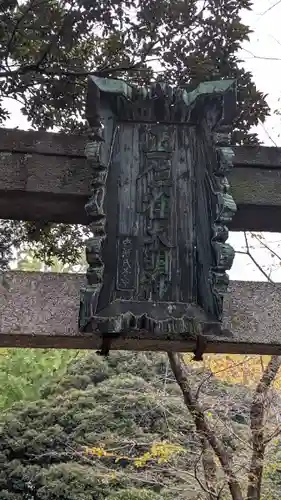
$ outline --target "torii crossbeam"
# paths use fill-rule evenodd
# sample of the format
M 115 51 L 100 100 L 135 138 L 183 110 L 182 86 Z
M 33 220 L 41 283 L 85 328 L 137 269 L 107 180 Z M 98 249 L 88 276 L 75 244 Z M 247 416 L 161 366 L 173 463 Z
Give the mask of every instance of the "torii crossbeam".
M 0 129 L 0 217 L 21 220 L 39 220 L 86 224 L 92 220 L 90 212 L 86 214 L 85 207 L 93 188 L 93 172 L 91 162 L 86 161 L 84 150 L 88 137 Z M 101 337 L 92 329 L 78 330 L 79 289 L 83 283 L 83 276 L 47 273 L 29 273 L 13 272 L 2 276 L 0 312 L 0 346 L 72 348 L 99 348 Z M 209 331 L 204 351 L 209 352 L 275 354 L 280 352 L 278 309 L 280 287 L 262 283 L 233 282 L 225 302 L 223 329 Z M 233 220 L 226 214 L 229 228 L 235 230 L 281 231 L 281 175 L 281 151 L 277 148 L 249 147 L 234 147 L 233 168 L 228 175 L 231 185 L 231 191 L 239 208 Z M 200 111 L 201 120 L 205 120 L 202 105 L 196 102 L 205 103 L 208 109 L 208 124 L 220 120 L 221 109 L 225 110 L 225 102 L 220 108 L 222 95 L 226 91 L 229 107 L 232 99 L 227 82 L 214 87 L 213 82 L 189 94 L 183 93 L 168 97 L 175 107 L 172 112 L 166 108 L 160 109 L 153 108 L 155 130 L 162 126 L 168 145 L 158 144 L 157 132 L 153 132 L 150 139 L 157 142 L 145 145 L 144 153 L 158 173 L 157 190 L 161 186 L 164 198 L 168 196 L 165 190 L 173 186 L 167 171 L 173 164 L 167 131 L 177 134 L 179 142 L 182 132 L 175 132 L 177 126 L 182 129 L 185 120 L 195 130 L 189 134 L 189 141 L 195 140 L 199 123 L 193 121 Z M 180 331 L 167 335 L 159 330 L 149 330 L 134 331 L 134 326 L 130 332 L 121 331 L 112 339 L 111 349 L 192 351 L 197 347 L 198 335 L 193 329 L 185 338 Z M 144 111 L 137 102 L 145 96 L 117 82 L 108 93 L 107 84 L 101 81 L 97 85 L 102 100 L 110 91 L 118 97 L 109 98 L 111 110 L 106 119 L 111 121 L 112 109 L 120 122 L 127 116 L 127 122 L 151 123 Z M 227 254 L 221 254 L 221 249 L 216 246 L 217 258 L 223 259 L 212 264 L 214 272 L 221 276 L 229 264 Z M 214 310 L 203 323 L 212 318 L 214 323 L 219 320 L 221 306 L 219 301 Z M 165 198 L 157 209 L 159 222 L 167 216 Z M 126 98 L 136 107 L 126 115 L 122 106 L 126 105 Z M 142 203 L 147 204 L 143 179 L 137 188 L 142 190 Z M 153 99 L 164 99 L 164 94 L 155 87 Z M 198 304 L 207 310 L 211 303 L 201 298 Z M 164 169 L 159 162 L 161 158 L 170 167 Z M 161 249 L 152 247 L 152 251 L 163 253 Z M 101 209 L 97 198 L 95 211 Z M 167 267 L 164 273 L 167 279 L 170 272 Z M 188 107 L 184 112 L 180 100 Z M 148 224 L 152 223 L 152 215 L 148 215 Z M 136 213 L 142 214 L 143 208 L 137 208 Z M 167 124 L 167 111 L 172 122 Z M 142 137 L 147 141 L 149 136 L 145 133 Z M 168 303 L 170 292 L 165 291 Z M 227 252 L 227 246 L 223 244 L 223 252 Z M 182 172 L 182 181 L 187 182 Z M 168 266 L 167 255 L 164 265 Z M 176 301 L 169 302 L 175 307 Z M 193 145 L 193 155 L 197 148 Z

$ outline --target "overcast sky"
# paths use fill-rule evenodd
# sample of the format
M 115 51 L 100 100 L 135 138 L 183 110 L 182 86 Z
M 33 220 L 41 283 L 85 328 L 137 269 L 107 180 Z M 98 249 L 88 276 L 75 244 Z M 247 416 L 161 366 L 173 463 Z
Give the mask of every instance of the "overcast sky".
M 281 74 L 281 1 L 273 0 L 254 0 L 253 5 L 253 11 L 244 13 L 243 20 L 253 31 L 250 38 L 250 42 L 245 43 L 241 52 L 241 58 L 245 61 L 244 66 L 252 72 L 257 87 L 268 95 L 268 102 L 272 109 L 272 113 L 275 109 L 281 109 L 281 88 L 279 81 Z M 280 130 L 281 118 L 273 114 L 268 118 L 265 126 L 258 126 L 258 132 L 260 137 L 264 144 L 270 146 L 281 146 Z
M 253 11 L 244 13 L 243 20 L 253 31 L 249 42 L 244 44 L 240 56 L 245 62 L 244 66 L 252 72 L 257 87 L 268 95 L 267 99 L 272 111 L 271 115 L 266 121 L 265 125 L 258 125 L 257 131 L 265 146 L 281 146 L 281 118 L 272 112 L 276 109 L 281 109 L 281 87 L 279 83 L 281 74 L 281 0 L 253 0 Z M 281 259 L 257 243 L 254 239 L 250 237 L 250 244 L 254 247 L 251 251 L 257 261 L 271 277 L 275 281 L 281 281 Z M 234 264 L 230 274 L 231 279 L 254 280 L 264 280 L 265 278 L 250 258 L 240 254 L 236 254 Z M 30 127 L 25 117 L 20 113 L 18 104 L 14 101 L 8 100 L 6 105 L 12 115 L 4 126 L 14 128 L 26 129 Z M 281 234 L 266 233 L 264 243 L 281 256 Z M 244 235 L 240 233 L 232 233 L 229 242 L 238 250 L 242 250 L 245 246 Z
M 276 109 L 281 110 L 281 88 L 279 81 L 281 74 L 281 1 L 271 0 L 253 0 L 253 10 L 244 14 L 243 21 L 253 29 L 249 42 L 245 43 L 241 52 L 241 58 L 245 61 L 244 66 L 252 72 L 257 87 L 268 95 L 267 99 L 272 111 L 265 124 L 257 127 L 258 135 L 266 146 L 281 146 L 281 118 L 272 112 Z M 237 254 L 230 275 L 231 279 L 258 280 L 265 279 L 255 265 L 248 257 Z M 252 250 L 253 255 L 266 272 L 272 271 L 272 280 L 281 281 L 281 270 L 280 259 L 261 246 L 254 244 L 255 240 L 249 239 L 254 247 L 261 247 Z M 265 243 L 277 253 L 281 255 L 281 235 L 274 233 L 264 233 Z M 235 248 L 241 250 L 244 244 L 244 234 L 232 233 L 229 240 Z

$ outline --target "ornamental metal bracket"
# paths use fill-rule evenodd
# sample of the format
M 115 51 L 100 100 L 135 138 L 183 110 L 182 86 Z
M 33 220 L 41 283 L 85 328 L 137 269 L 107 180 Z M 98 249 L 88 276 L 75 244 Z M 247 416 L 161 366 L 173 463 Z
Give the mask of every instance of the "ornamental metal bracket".
M 236 114 L 236 84 L 234 80 L 215 81 L 202 83 L 192 92 L 158 83 L 145 87 L 134 87 L 123 81 L 92 76 L 89 81 L 86 114 L 90 129 L 85 154 L 92 167 L 92 196 L 85 207 L 94 236 L 87 242 L 86 253 L 88 265 L 87 284 L 81 291 L 79 331 L 101 336 L 101 354 L 108 354 L 111 343 L 114 349 L 114 338 L 119 336 L 135 338 L 139 346 L 144 336 L 149 337 L 157 350 L 157 339 L 170 341 L 174 338 L 195 339 L 197 348 L 196 360 L 200 358 L 209 335 L 220 332 L 223 309 L 223 297 L 227 290 L 228 278 L 226 271 L 231 269 L 235 251 L 226 242 L 228 235 L 227 226 L 235 213 L 236 206 L 230 194 L 226 175 L 231 168 L 234 154 L 230 146 L 231 125 Z

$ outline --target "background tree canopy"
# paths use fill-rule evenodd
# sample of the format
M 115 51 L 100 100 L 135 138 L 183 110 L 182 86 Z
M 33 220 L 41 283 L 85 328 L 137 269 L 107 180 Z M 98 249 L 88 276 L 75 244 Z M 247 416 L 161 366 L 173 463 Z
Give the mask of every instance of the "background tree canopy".
M 8 115 L 8 98 L 17 100 L 33 128 L 40 130 L 57 130 L 68 133 L 81 133 L 85 130 L 84 111 L 87 76 L 91 73 L 124 78 L 135 83 L 147 83 L 153 80 L 167 80 L 173 84 L 192 88 L 202 81 L 220 78 L 236 78 L 238 82 L 238 116 L 234 125 L 233 140 L 235 144 L 257 143 L 257 136 L 249 131 L 252 126 L 265 119 L 269 111 L 264 94 L 257 90 L 250 73 L 245 70 L 238 58 L 237 52 L 243 42 L 248 39 L 250 29 L 241 22 L 242 9 L 250 9 L 250 0 L 128 0 L 124 1 L 116 0 L 2 0 L 0 8 L 0 119 L 3 126 Z M 28 241 L 42 260 L 48 261 L 56 255 L 64 262 L 73 262 L 78 258 L 84 231 L 77 227 L 47 223 L 38 224 L 3 221 L 0 242 L 3 263 L 8 260 L 11 243 L 16 247 Z

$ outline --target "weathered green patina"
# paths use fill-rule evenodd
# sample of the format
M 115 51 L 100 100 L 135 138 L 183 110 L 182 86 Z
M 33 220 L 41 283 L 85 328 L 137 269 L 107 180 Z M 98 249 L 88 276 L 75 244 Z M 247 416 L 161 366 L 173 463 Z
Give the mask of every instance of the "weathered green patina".
M 231 168 L 234 155 L 229 143 L 232 120 L 235 116 L 236 86 L 233 80 L 203 83 L 191 92 L 164 84 L 156 83 L 148 87 L 134 87 L 123 81 L 90 77 L 86 114 L 90 125 L 89 142 L 86 148 L 86 155 L 93 168 L 92 195 L 85 207 L 94 236 L 87 244 L 87 259 L 89 266 L 87 276 L 88 285 L 82 290 L 79 323 L 80 330 L 99 335 L 104 339 L 102 353 L 107 354 L 110 340 L 120 334 L 148 330 L 171 339 L 175 333 L 181 333 L 184 339 L 195 335 L 202 348 L 202 339 L 207 339 L 207 332 L 220 331 L 223 307 L 223 297 L 227 289 L 228 279 L 226 272 L 232 265 L 234 251 L 226 242 L 228 235 L 227 227 L 236 211 L 236 206 L 230 193 L 226 175 Z

